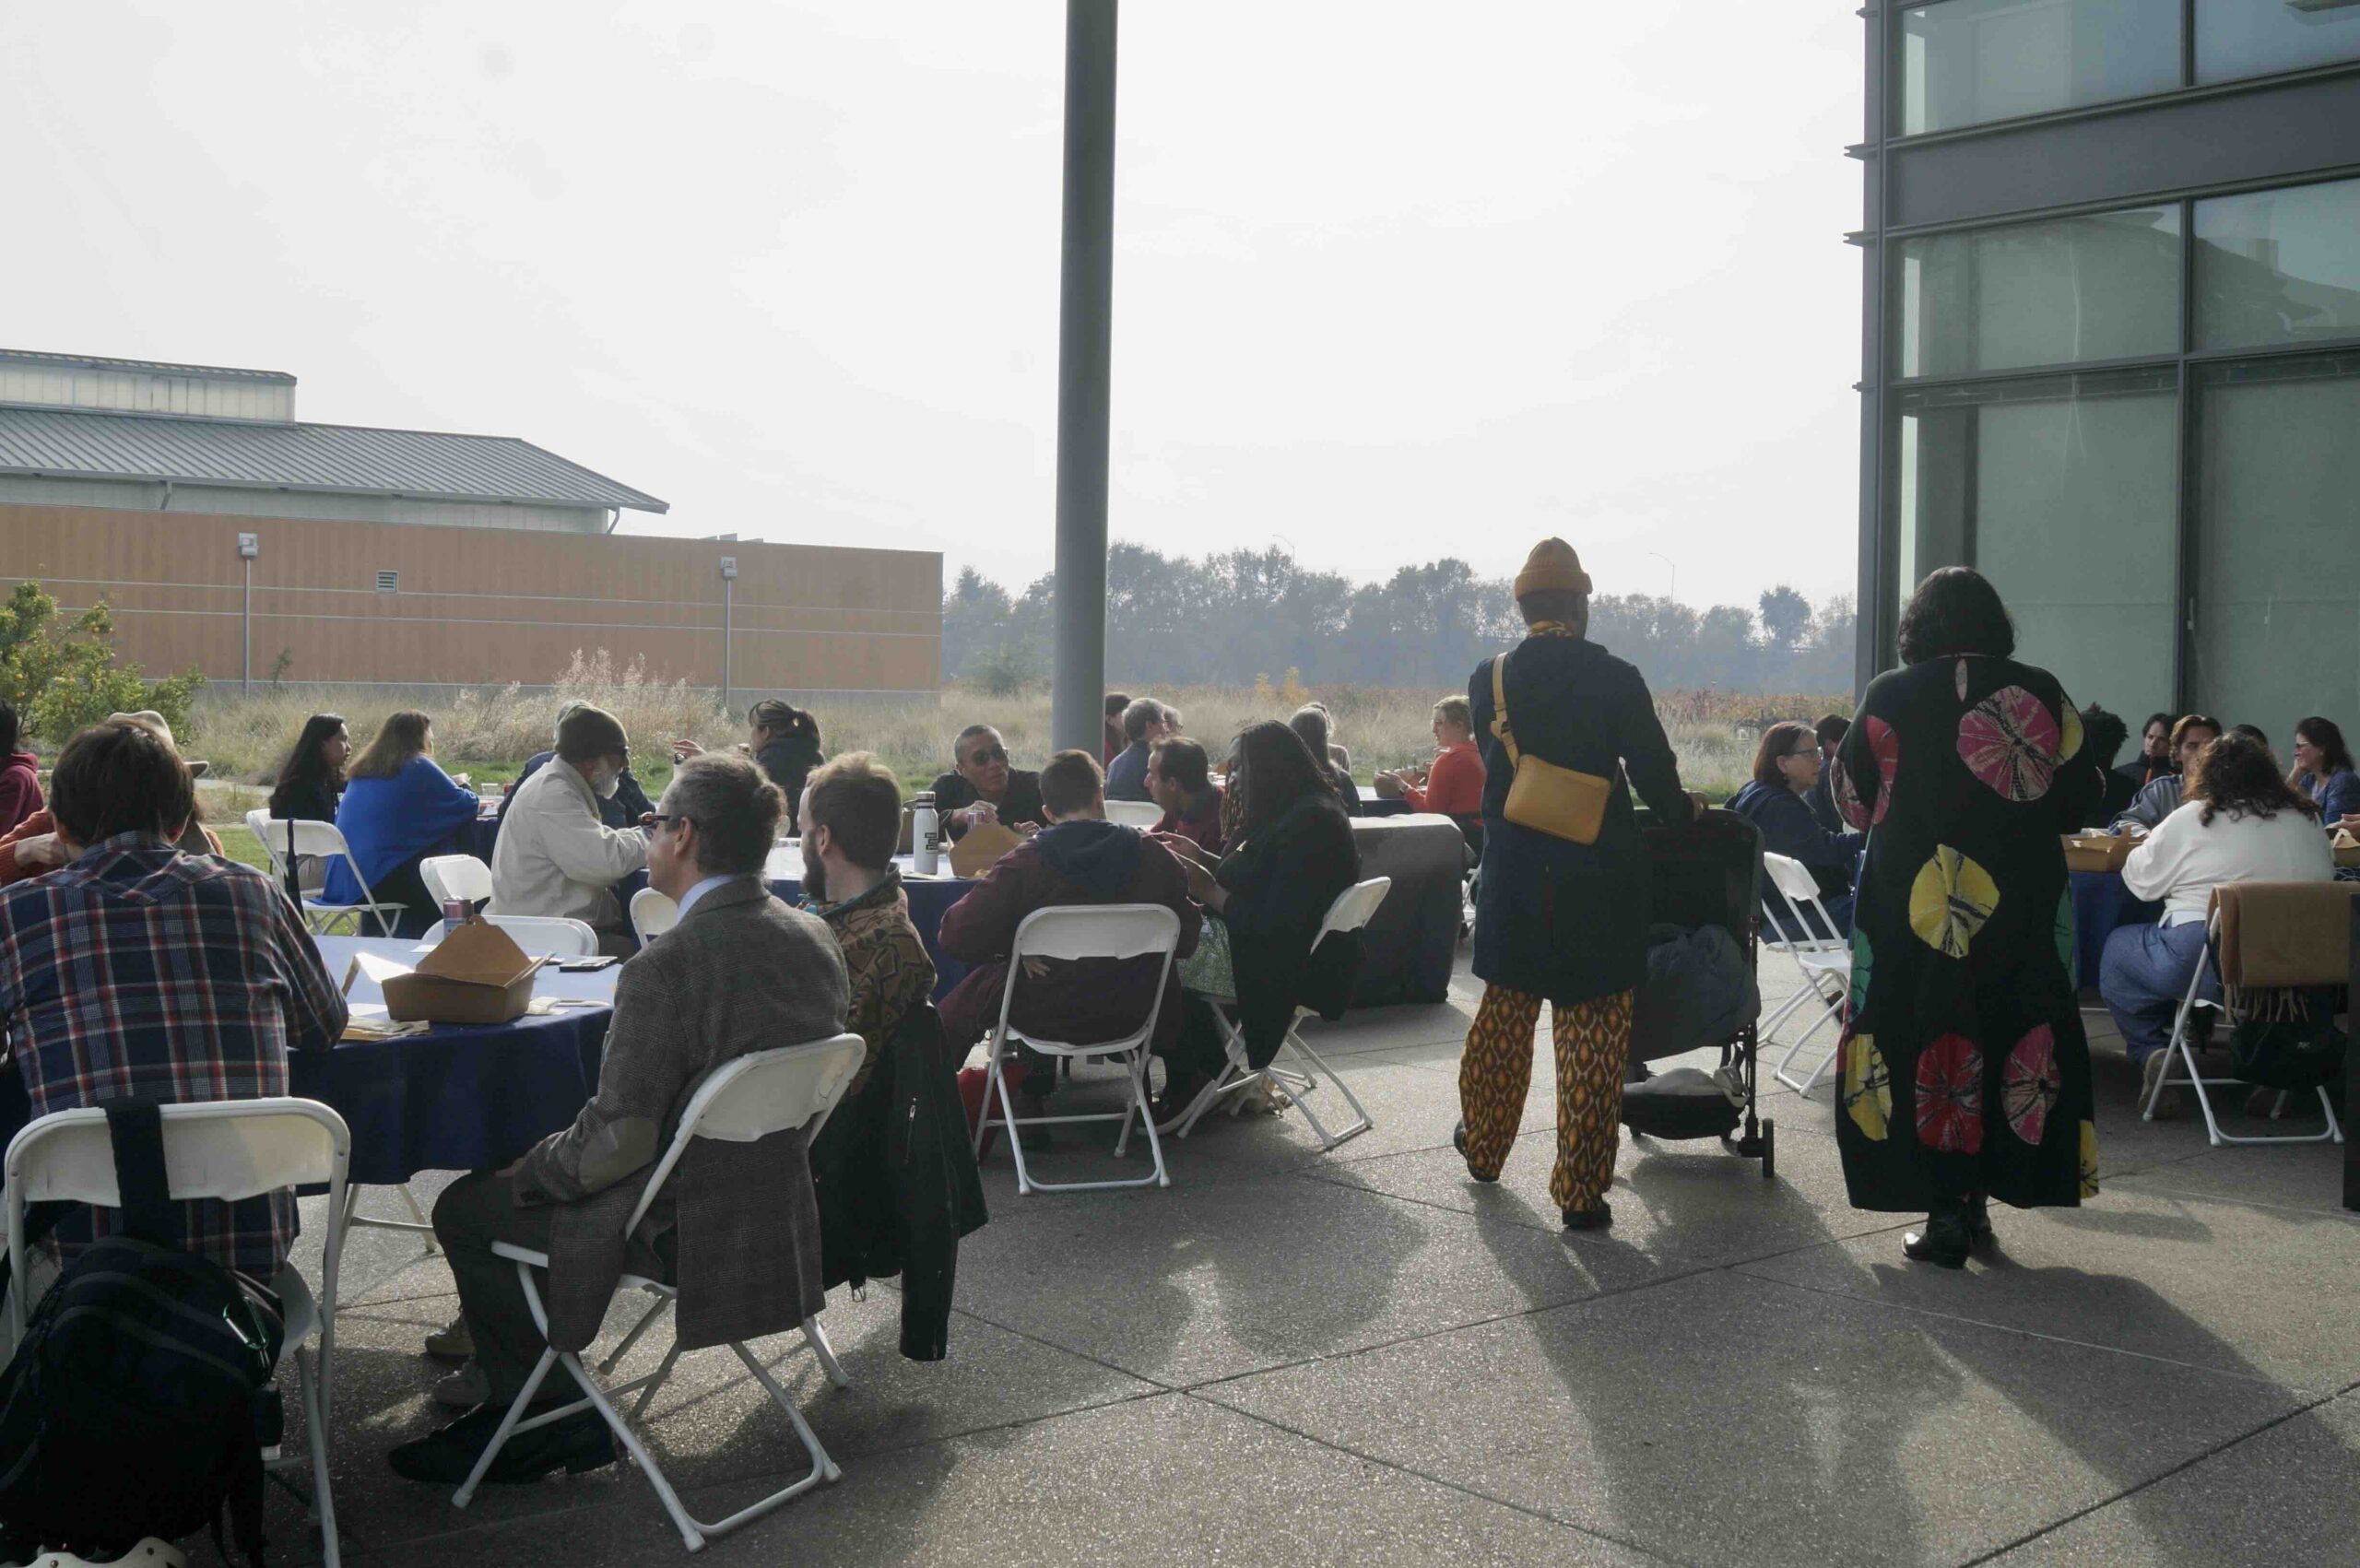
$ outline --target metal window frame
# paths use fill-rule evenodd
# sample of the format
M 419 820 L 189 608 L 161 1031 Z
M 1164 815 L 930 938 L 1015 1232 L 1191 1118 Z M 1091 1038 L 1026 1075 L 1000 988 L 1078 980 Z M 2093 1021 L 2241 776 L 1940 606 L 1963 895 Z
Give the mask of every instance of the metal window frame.
M 2360 165 L 2338 165 L 2282 176 L 2200 184 L 2101 201 L 1992 214 L 1953 222 L 1890 227 L 1892 149 L 2022 127 L 2278 86 L 2308 78 L 2360 75 L 2360 59 L 2224 83 L 2194 85 L 2195 0 L 2181 0 L 2181 89 L 1909 136 L 1897 135 L 1896 13 L 1951 0 L 1888 0 L 1858 14 L 1874 24 L 1868 88 L 1872 138 L 1857 150 L 1870 165 L 1870 221 L 1857 238 L 1869 254 L 1862 392 L 1872 427 L 1862 445 L 1864 518 L 1858 569 L 1860 637 L 1855 672 L 1860 689 L 1893 660 L 1904 588 L 1894 578 L 1900 555 L 1893 477 L 1898 465 L 1898 427 L 1889 393 L 2153 368 L 2173 372 L 2177 405 L 2173 529 L 2175 596 L 2171 684 L 2174 704 L 2186 707 L 2192 675 L 2195 603 L 2199 595 L 2199 382 L 2210 368 L 2226 362 L 2360 351 L 2360 334 L 2306 342 L 2198 349 L 2194 208 L 2201 201 L 2263 191 L 2293 190 L 2360 179 Z M 1889 331 L 1899 309 L 1901 253 L 1893 242 L 2166 205 L 2177 206 L 2179 227 L 2177 340 L 2175 353 L 1905 378 L 1894 374 Z M 1975 521 L 1967 519 L 1965 536 L 1970 561 L 1974 556 Z

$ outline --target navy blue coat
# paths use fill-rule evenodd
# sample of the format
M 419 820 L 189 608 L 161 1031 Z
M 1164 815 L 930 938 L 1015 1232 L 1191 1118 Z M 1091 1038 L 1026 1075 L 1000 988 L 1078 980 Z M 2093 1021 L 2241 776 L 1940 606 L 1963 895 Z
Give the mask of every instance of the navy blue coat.
M 1469 696 L 1487 772 L 1483 802 L 1484 837 L 1473 968 L 1485 982 L 1570 1005 L 1638 988 L 1646 978 L 1647 867 L 1630 797 L 1633 787 L 1661 820 L 1686 822 L 1693 808 L 1681 787 L 1676 759 L 1639 672 L 1586 639 L 1533 635 L 1508 654 L 1504 680 L 1511 722 L 1519 750 L 1564 766 L 1615 780 L 1598 841 L 1587 846 L 1506 822 L 1504 810 L 1514 771 L 1504 749 L 1493 734 L 1492 660 L 1483 661 L 1469 679 Z
M 1817 823 L 1805 797 L 1786 787 L 1750 782 L 1729 802 L 1729 809 L 1752 821 L 1761 831 L 1764 851 L 1795 859 L 1812 872 L 1823 900 L 1852 893 L 1858 856 L 1867 840 L 1864 832 L 1830 833 Z

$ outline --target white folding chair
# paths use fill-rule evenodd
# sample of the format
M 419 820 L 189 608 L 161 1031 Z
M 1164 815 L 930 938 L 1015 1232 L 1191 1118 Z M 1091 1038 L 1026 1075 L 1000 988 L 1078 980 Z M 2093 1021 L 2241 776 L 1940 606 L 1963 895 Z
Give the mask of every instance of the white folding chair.
M 2342 1130 L 2325 1086 L 2317 1091 L 2326 1123 L 2319 1133 L 2248 1136 L 2224 1133 L 2207 1090 L 2212 1087 L 2247 1086 L 2246 1080 L 2231 1077 L 2204 1077 L 2198 1063 L 2192 1022 L 2198 1008 L 2224 1011 L 2223 1002 L 2200 998 L 2197 994 L 2208 973 L 2217 975 L 2224 985 L 2240 984 L 2248 978 L 2231 971 L 2221 951 L 2222 898 L 2250 900 L 2291 897 L 2318 904 L 2321 915 L 2331 914 L 2338 940 L 2346 929 L 2352 884 L 2331 882 L 2312 884 L 2240 884 L 2216 889 L 2207 922 L 2207 945 L 2176 1013 L 2172 1035 L 2164 1050 L 2177 1056 L 2188 1076 L 2174 1079 L 2169 1060 L 2141 1108 L 2142 1121 L 2152 1121 L 2165 1088 L 2184 1086 L 2192 1089 L 2202 1113 L 2211 1145 L 2343 1142 Z M 2343 984 L 2348 970 L 2324 969 L 2308 974 L 2272 975 L 2270 984 L 2295 986 L 2325 986 Z M 2287 1096 L 2281 1093 L 2270 1119 L 2276 1120 L 2287 1104 Z
M 1111 799 L 1104 802 L 1106 820 L 1142 830 L 1152 829 L 1162 819 L 1163 808 L 1154 803 Z
M 649 886 L 633 893 L 628 912 L 638 941 L 644 947 L 673 928 L 678 922 L 678 905 L 671 897 Z
M 458 899 L 477 906 L 492 896 L 492 880 L 490 867 L 478 858 L 465 854 L 424 858 L 419 866 L 420 879 L 438 907 Z
M 339 922 L 351 921 L 350 935 L 364 935 L 363 919 L 374 918 L 383 936 L 392 936 L 395 921 L 407 911 L 401 903 L 378 902 L 339 830 L 331 822 L 301 819 L 271 819 L 265 813 L 248 813 L 247 823 L 262 841 L 276 875 L 283 880 L 288 865 L 307 856 L 316 859 L 324 870 L 328 861 L 343 859 L 362 890 L 362 901 L 356 903 L 333 903 L 313 895 L 307 887 L 301 908 L 311 930 L 320 935 L 335 934 Z
M 1184 1138 L 1221 1096 L 1235 1093 L 1263 1081 L 1282 1089 L 1291 1103 L 1302 1111 L 1325 1152 L 1373 1127 L 1373 1121 L 1347 1084 L 1302 1038 L 1297 1028 L 1313 1011 L 1299 1006 L 1278 1049 L 1300 1055 L 1313 1070 L 1309 1073 L 1286 1072 L 1273 1063 L 1258 1071 L 1251 1067 L 1242 1032 L 1228 1008 L 1235 1007 L 1235 998 L 1212 998 L 1224 1033 L 1225 1064 L 1220 1076 L 1192 1101 L 1178 1123 L 1177 1136 Z M 1382 904 L 1390 888 L 1390 878 L 1379 877 L 1354 885 L 1338 896 L 1326 914 L 1312 945 L 1312 952 L 1331 934 L 1349 934 L 1363 929 Z M 1353 1122 L 1331 1134 L 1305 1098 L 1316 1084 L 1316 1074 L 1325 1074 L 1353 1111 Z M 1244 1103 L 1242 1093 L 1231 1102 L 1233 1115 Z
M 547 954 L 560 958 L 588 957 L 598 953 L 598 937 L 595 929 L 583 920 L 562 917 L 487 914 L 478 917 L 507 933 L 527 954 Z
M 1806 1096 L 1835 1058 L 1838 1045 L 1833 1043 L 1807 1078 L 1798 1080 L 1789 1070 L 1800 1051 L 1825 1025 L 1840 1017 L 1851 978 L 1851 949 L 1820 902 L 1816 879 L 1808 868 L 1793 858 L 1764 851 L 1764 916 L 1760 940 L 1764 949 L 1790 956 L 1802 985 L 1762 1022 L 1758 1037 L 1767 1041 L 1779 1024 L 1800 1008 L 1816 1002 L 1822 1008 L 1805 1032 L 1793 1042 L 1773 1072 L 1776 1079 Z M 1831 999 L 1822 988 L 1823 980 L 1836 981 L 1836 994 Z
M 296 1097 L 165 1104 L 160 1109 L 168 1189 L 171 1198 L 235 1201 L 293 1186 L 325 1183 L 329 1189 L 322 1281 L 317 1298 L 291 1260 L 271 1282 L 285 1313 L 280 1364 L 294 1360 L 309 1456 L 266 1451 L 266 1467 L 277 1472 L 310 1468 L 313 1489 L 312 1512 L 322 1532 L 325 1562 L 337 1568 L 341 1561 L 330 1481 L 329 1436 L 335 1320 L 350 1134 L 340 1114 L 325 1104 Z M 51 1114 L 21 1128 L 5 1153 L 6 1242 L 15 1287 L 8 1291 L 10 1343 L 22 1341 L 30 1304 L 21 1287 L 30 1275 L 24 1220 L 30 1204 L 58 1199 L 115 1209 L 123 1205 L 104 1110 L 89 1107 Z
M 273 843 L 270 827 L 274 819 L 266 808 L 246 811 L 243 819 L 247 830 L 254 836 L 265 853 L 273 879 L 284 887 L 287 883 L 289 864 L 283 846 Z M 321 869 L 315 861 L 298 867 L 301 889 L 304 894 L 315 893 L 320 890 Z
M 1031 913 L 1019 925 L 1009 960 L 999 1021 L 985 1042 L 990 1062 L 973 1141 L 979 1155 L 992 1125 L 995 1092 L 1017 1170 L 1019 1194 L 1170 1185 L 1149 1102 L 1147 1078 L 1150 1047 L 1180 933 L 1179 918 L 1170 908 L 1154 904 L 1056 905 Z M 1128 959 L 1151 956 L 1159 960 L 1158 979 L 1139 1029 L 1118 1039 L 1083 1044 L 1049 1041 L 1018 1032 L 1009 1020 L 1026 960 Z M 1016 1118 L 1003 1067 L 1019 1041 L 1052 1059 L 1123 1058 L 1132 1100 L 1122 1112 Z M 1118 1120 L 1122 1125 L 1114 1152 L 1125 1155 L 1134 1115 L 1144 1124 L 1155 1167 L 1150 1174 L 1133 1180 L 1044 1184 L 1030 1177 L 1018 1128 L 1022 1126 Z
M 690 1551 L 824 1481 L 835 1481 L 842 1475 L 795 1403 L 742 1341 L 729 1346 L 789 1419 L 813 1462 L 810 1474 L 713 1524 L 690 1515 L 673 1487 L 613 1403 L 614 1397 L 640 1390 L 631 1416 L 642 1414 L 682 1352 L 677 1340 L 653 1373 L 609 1388 L 593 1379 L 577 1353 L 547 1348 L 453 1503 L 464 1509 L 511 1433 L 550 1423 L 593 1405 L 648 1478 Z M 623 1227 L 626 1236 L 637 1227 L 694 1137 L 744 1143 L 802 1126 L 815 1138 L 860 1066 L 866 1046 L 859 1036 L 847 1033 L 824 1040 L 749 1054 L 714 1071 L 688 1103 L 675 1137 Z M 497 1242 L 493 1253 L 514 1262 L 532 1318 L 546 1339 L 549 1320 L 534 1271 L 549 1267 L 548 1254 Z M 520 1419 L 553 1366 L 563 1363 L 587 1396 L 530 1419 Z M 799 1328 L 830 1381 L 840 1388 L 850 1383 L 815 1319 L 806 1316 Z M 678 1294 L 672 1285 L 626 1273 L 617 1291 L 642 1291 L 669 1301 Z M 634 1339 L 655 1315 L 652 1311 L 631 1333 Z

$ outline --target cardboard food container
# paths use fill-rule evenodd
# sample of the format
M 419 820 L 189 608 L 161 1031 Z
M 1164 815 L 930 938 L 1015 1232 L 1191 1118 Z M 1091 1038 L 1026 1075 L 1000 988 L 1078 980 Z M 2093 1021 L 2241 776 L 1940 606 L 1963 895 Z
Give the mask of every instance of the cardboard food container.
M 973 827 L 955 843 L 950 846 L 947 857 L 950 873 L 961 878 L 972 878 L 979 876 L 1006 854 L 1022 843 L 1022 837 L 1003 824 L 990 821 Z
M 2360 840 L 2347 830 L 2339 829 L 2331 841 L 2334 864 L 2340 868 L 2360 867 Z
M 2063 838 L 2065 858 L 2069 871 L 2108 872 L 2118 873 L 2138 841 L 2132 838 L 2110 836 L 2092 838 L 2079 838 L 2069 835 Z
M 411 971 L 382 979 L 381 987 L 389 1017 L 395 1020 L 478 1025 L 504 1023 L 524 1015 L 532 1000 L 536 975 L 547 957 L 527 958 L 504 930 L 483 921 L 472 921 L 454 929 Z

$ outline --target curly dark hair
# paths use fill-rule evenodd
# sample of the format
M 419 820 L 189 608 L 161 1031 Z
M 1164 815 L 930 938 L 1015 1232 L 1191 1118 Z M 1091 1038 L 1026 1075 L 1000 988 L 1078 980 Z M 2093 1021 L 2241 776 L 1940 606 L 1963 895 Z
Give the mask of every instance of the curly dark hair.
M 2128 726 L 2121 717 L 2094 702 L 2081 712 L 2088 758 L 2102 770 L 2110 769 L 2129 737 Z
M 2283 808 L 2316 817 L 2316 804 L 2283 778 L 2268 748 L 2233 731 L 2213 740 L 2201 752 L 2184 800 L 2201 802 L 2201 825 L 2211 826 L 2218 810 L 2271 820 Z
M 1926 576 L 1902 612 L 1897 630 L 1898 654 L 1904 665 L 1914 665 L 1932 658 L 1967 654 L 2009 657 L 2015 652 L 2015 629 L 2000 597 L 1988 580 L 1970 567 L 1942 567 Z
M 1241 730 L 1233 742 L 1229 780 L 1222 808 L 1224 840 L 1233 845 L 1276 819 L 1305 796 L 1321 795 L 1337 798 L 1335 788 L 1296 731 L 1282 722 L 1260 721 Z

